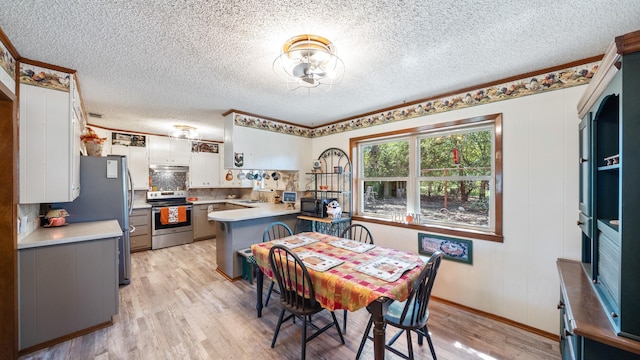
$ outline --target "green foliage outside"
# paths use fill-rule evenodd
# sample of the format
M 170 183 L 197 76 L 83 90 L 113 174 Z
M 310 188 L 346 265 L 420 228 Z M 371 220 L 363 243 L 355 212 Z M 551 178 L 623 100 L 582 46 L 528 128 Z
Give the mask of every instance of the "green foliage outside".
M 364 177 L 405 177 L 409 175 L 409 142 L 406 140 L 398 141 L 372 145 L 368 146 L 363 149 L 364 168 Z
M 433 211 L 433 220 L 453 221 L 451 213 L 458 211 L 466 213 L 463 222 L 483 226 L 488 224 L 489 200 L 489 180 L 492 175 L 491 169 L 492 157 L 492 142 L 493 134 L 491 129 L 484 128 L 469 132 L 449 133 L 441 136 L 433 135 L 419 138 L 419 147 L 420 155 L 418 175 L 423 178 L 419 183 L 420 189 L 420 205 L 426 220 L 432 217 L 427 212 Z M 406 206 L 406 194 L 402 191 L 407 182 L 401 180 L 395 181 L 389 178 L 400 178 L 412 176 L 409 172 L 409 139 L 401 139 L 388 142 L 368 145 L 362 149 L 364 178 L 387 178 L 386 181 L 368 181 L 364 184 L 372 187 L 378 204 L 383 203 Z M 472 220 L 465 218 L 473 213 L 481 218 Z M 454 162 L 454 151 L 459 161 Z M 465 176 L 469 179 L 459 179 Z

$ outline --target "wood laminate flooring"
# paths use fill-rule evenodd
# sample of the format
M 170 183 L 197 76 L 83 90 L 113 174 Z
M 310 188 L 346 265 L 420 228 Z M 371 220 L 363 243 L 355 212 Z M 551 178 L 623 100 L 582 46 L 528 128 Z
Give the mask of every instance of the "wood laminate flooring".
M 229 282 L 216 272 L 215 240 L 206 240 L 180 246 L 132 254 L 132 284 L 120 288 L 120 309 L 111 326 L 23 356 L 19 359 L 261 359 L 300 359 L 301 322 L 283 324 L 274 349 L 269 348 L 279 312 L 277 295 L 273 295 L 268 307 L 264 309 L 262 318 L 257 318 L 255 308 L 255 286 L 245 281 Z M 477 359 L 481 360 L 504 359 L 560 359 L 558 342 L 432 300 L 430 304 L 431 317 L 428 324 L 439 360 Z M 368 313 L 364 309 L 349 314 L 345 345 L 341 345 L 335 328 L 329 330 L 307 344 L 307 359 L 354 359 L 368 318 Z M 428 345 L 419 346 L 413 333 L 415 359 L 431 359 Z M 331 316 L 326 311 L 313 316 L 314 323 L 325 325 Z M 373 342 L 367 341 L 361 360 L 373 358 Z M 402 351 L 407 351 L 404 333 L 395 346 Z M 400 359 L 387 350 L 386 359 Z M 335 312 L 342 327 L 342 310 Z M 393 334 L 394 328 L 388 327 L 387 340 Z

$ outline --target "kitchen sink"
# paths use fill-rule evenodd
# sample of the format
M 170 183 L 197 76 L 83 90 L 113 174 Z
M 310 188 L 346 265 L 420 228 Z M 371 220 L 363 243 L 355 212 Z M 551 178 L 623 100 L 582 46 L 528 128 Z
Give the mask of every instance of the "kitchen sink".
M 246 203 L 258 203 L 261 201 L 257 200 L 236 200 L 237 202 Z

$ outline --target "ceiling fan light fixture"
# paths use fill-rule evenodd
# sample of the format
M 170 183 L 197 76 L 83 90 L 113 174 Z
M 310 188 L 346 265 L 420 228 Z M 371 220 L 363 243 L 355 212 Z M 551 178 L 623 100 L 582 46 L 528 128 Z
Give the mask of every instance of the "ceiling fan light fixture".
M 169 136 L 176 139 L 183 140 L 194 140 L 196 141 L 201 140 L 201 136 L 195 127 L 190 126 L 186 125 L 174 125 L 174 129 L 170 132 Z
M 305 34 L 292 37 L 283 44 L 281 54 L 274 60 L 273 69 L 279 80 L 287 85 L 291 91 L 300 88 L 321 88 L 328 90 L 331 86 L 341 82 L 344 75 L 345 66 L 342 61 L 336 54 L 335 46 L 326 38 L 316 35 Z

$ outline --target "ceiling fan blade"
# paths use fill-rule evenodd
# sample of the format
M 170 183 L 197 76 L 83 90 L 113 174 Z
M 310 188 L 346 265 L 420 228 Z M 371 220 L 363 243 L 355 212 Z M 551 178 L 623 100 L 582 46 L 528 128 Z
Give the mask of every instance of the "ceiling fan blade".
M 292 71 L 293 76 L 300 78 L 302 78 L 308 75 L 310 71 L 311 65 L 308 63 L 300 63 L 293 68 Z
M 300 78 L 301 80 L 309 84 L 315 85 L 315 81 L 312 77 L 308 76 L 305 76 Z

